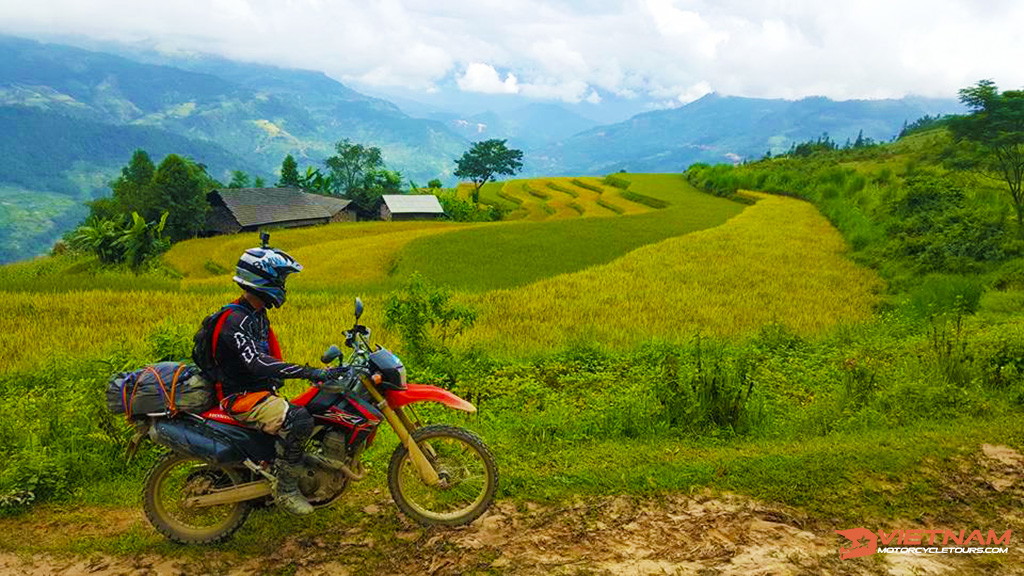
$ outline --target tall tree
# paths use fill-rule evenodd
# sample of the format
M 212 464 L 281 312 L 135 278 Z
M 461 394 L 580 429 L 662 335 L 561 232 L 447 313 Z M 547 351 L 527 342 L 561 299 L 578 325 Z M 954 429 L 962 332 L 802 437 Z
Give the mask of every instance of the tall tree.
M 384 163 L 381 150 L 376 147 L 353 143 L 347 138 L 335 144 L 336 154 L 326 159 L 324 163 L 331 171 L 331 180 L 334 186 L 334 191 L 347 195 L 358 187 L 362 186 L 367 175 L 376 170 L 384 170 Z
M 169 237 L 175 241 L 195 237 L 203 228 L 208 207 L 206 193 L 210 186 L 211 180 L 200 165 L 195 164 L 175 154 L 169 154 L 157 168 L 152 179 L 152 185 L 158 196 L 158 207 L 161 212 L 165 211 L 169 213 L 165 230 Z
M 121 175 L 111 183 L 114 211 L 127 215 L 137 211 L 144 219 L 153 220 L 161 214 L 154 207 L 155 200 L 153 191 L 150 185 L 155 171 L 155 167 L 147 152 L 141 149 L 136 149 L 131 158 L 128 165 L 122 168 Z
M 474 204 L 479 204 L 479 196 L 480 188 L 497 175 L 513 175 L 522 169 L 522 151 L 508 148 L 505 140 L 497 139 L 491 139 L 476 143 L 456 161 L 456 169 L 453 174 L 457 177 L 470 179 L 475 186 L 472 196 Z
M 1005 91 L 1000 93 L 992 80 L 981 80 L 974 86 L 959 90 L 960 99 L 969 109 L 971 114 L 950 119 L 949 127 L 957 141 L 969 143 L 977 153 L 972 164 L 987 174 L 1005 183 L 1017 216 L 1019 233 L 1024 237 L 1024 191 L 1021 184 L 1024 179 L 1024 91 Z
M 297 163 L 292 155 L 288 153 L 282 162 L 280 173 L 280 177 L 277 183 L 278 187 L 298 187 L 300 184 L 300 180 Z

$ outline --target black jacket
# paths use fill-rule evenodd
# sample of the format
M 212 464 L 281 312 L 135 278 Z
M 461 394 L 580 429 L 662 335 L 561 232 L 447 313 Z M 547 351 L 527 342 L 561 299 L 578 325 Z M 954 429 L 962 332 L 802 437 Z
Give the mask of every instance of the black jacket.
M 311 379 L 313 368 L 281 361 L 270 354 L 270 325 L 265 309 L 256 310 L 243 298 L 237 302 L 244 310 L 234 307 L 228 308 L 216 345 L 215 361 L 225 396 L 236 393 L 275 389 L 281 385 L 283 379 L 303 378 Z

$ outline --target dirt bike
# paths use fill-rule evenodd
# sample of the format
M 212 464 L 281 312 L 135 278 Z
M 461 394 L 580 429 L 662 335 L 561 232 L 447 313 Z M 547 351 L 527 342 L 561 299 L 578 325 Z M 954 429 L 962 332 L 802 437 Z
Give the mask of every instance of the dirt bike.
M 315 419 L 315 429 L 307 446 L 299 488 L 315 509 L 335 503 L 351 482 L 362 480 L 368 475 L 360 460 L 365 450 L 373 443 L 379 423 L 386 420 L 401 441 L 391 456 L 387 474 L 390 493 L 399 510 L 412 520 L 425 525 L 459 526 L 472 522 L 492 504 L 498 482 L 498 471 L 492 454 L 478 436 L 462 428 L 443 425 L 421 426 L 410 405 L 429 401 L 471 413 L 477 408 L 443 388 L 407 383 L 405 370 L 399 358 L 379 345 L 370 350 L 370 330 L 358 323 L 364 307 L 356 298 L 354 327 L 345 332 L 346 345 L 353 349 L 351 361 L 344 365 L 340 348 L 331 345 L 321 360 L 348 368 L 346 378 L 313 385 L 291 402 L 306 407 Z M 146 433 L 153 442 L 171 449 L 150 471 L 145 483 L 143 505 L 147 518 L 165 537 L 180 543 L 211 543 L 226 539 L 244 523 L 253 508 L 272 504 L 276 478 L 272 475 L 276 437 L 245 427 L 218 407 L 202 413 L 150 418 Z

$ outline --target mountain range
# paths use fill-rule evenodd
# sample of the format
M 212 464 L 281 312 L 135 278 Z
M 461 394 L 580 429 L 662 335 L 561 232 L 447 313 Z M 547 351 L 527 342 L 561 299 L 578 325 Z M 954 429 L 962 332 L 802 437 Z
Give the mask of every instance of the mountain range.
M 226 181 L 231 170 L 242 170 L 273 183 L 284 155 L 293 154 L 301 168 L 320 165 L 342 138 L 382 148 L 387 164 L 418 183 L 437 177 L 451 185 L 454 161 L 473 141 L 500 137 L 524 151 L 524 175 L 602 174 L 623 169 L 634 171 L 680 171 L 693 162 L 727 162 L 785 150 L 795 142 L 815 138 L 827 131 L 836 142 L 862 135 L 881 141 L 893 138 L 903 123 L 923 116 L 959 111 L 955 100 L 906 99 L 838 102 L 822 98 L 788 101 L 709 95 L 685 106 L 642 113 L 617 124 L 603 125 L 557 104 L 536 102 L 484 112 L 436 109 L 416 118 L 387 100 L 365 95 L 319 72 L 288 69 L 205 56 L 175 56 L 131 50 L 99 51 L 0 35 L 0 207 L 0 263 L 41 253 L 85 214 L 84 201 L 109 193 L 108 184 L 136 148 L 145 148 L 156 161 L 171 152 L 187 155 L 207 166 L 213 177 Z

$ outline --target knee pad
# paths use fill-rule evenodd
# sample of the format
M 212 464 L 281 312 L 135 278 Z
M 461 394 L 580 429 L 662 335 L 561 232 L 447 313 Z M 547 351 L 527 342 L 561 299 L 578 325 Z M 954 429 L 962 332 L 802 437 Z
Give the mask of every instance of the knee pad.
M 282 427 L 286 437 L 304 440 L 312 434 L 314 423 L 313 418 L 305 407 L 293 405 L 290 405 L 285 417 Z

